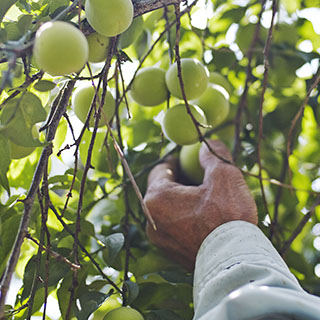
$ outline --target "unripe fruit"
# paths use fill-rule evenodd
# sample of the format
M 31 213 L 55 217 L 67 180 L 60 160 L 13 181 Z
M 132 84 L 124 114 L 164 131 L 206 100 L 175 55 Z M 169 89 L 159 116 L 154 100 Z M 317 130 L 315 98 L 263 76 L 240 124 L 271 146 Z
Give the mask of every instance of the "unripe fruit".
M 225 120 L 228 115 L 230 107 L 229 100 L 228 101 L 229 96 L 226 90 L 222 87 L 218 85 L 210 84 L 209 85 L 203 95 L 201 95 L 198 99 L 193 101 L 193 103 L 199 106 L 204 112 L 207 120 L 207 124 L 213 127 L 217 126 Z
M 183 145 L 187 145 L 196 143 L 199 139 L 199 135 L 196 127 L 190 115 L 188 114 L 186 106 L 183 104 L 179 104 L 175 106 L 168 109 L 164 116 L 162 126 L 164 133 L 168 139 L 178 144 Z M 190 105 L 189 106 L 192 114 L 196 120 L 199 124 L 199 130 L 203 135 L 207 129 L 200 125 L 202 124 L 206 125 L 206 118 L 204 113 L 199 107 Z
M 239 25 L 239 29 L 237 30 L 236 37 L 236 42 L 238 46 L 244 55 L 247 54 L 248 50 L 249 50 L 256 31 L 256 24 L 248 23 L 250 24 L 244 25 L 246 26 Z M 261 53 L 264 45 L 265 40 L 267 36 L 267 30 L 261 26 L 260 25 L 259 33 L 259 37 L 256 43 L 255 44 L 255 50 L 260 50 L 261 48 Z
M 136 310 L 132 308 L 126 307 L 119 307 L 109 312 L 104 318 L 104 320 L 144 320 L 143 316 Z
M 204 67 L 202 63 L 195 59 L 185 58 L 187 59 L 181 59 L 182 78 L 184 86 L 184 90 L 187 98 L 189 100 L 195 99 L 201 96 L 207 87 L 208 83 L 209 74 L 208 70 Z M 178 69 L 177 62 L 176 62 L 170 66 L 166 74 L 166 83 L 168 88 L 172 95 L 180 99 L 183 99 L 180 83 L 178 75 Z
M 184 176 L 191 182 L 197 185 L 201 184 L 203 180 L 204 174 L 204 169 L 201 167 L 199 159 L 199 152 L 201 145 L 200 141 L 196 143 L 191 145 L 186 145 L 181 148 L 179 155 L 179 160 L 180 168 Z
M 222 86 L 229 94 L 230 96 L 232 93 L 232 88 L 229 82 L 224 76 L 217 72 L 210 72 L 209 79 L 209 83 L 210 83 Z
M 72 106 L 75 113 L 79 120 L 85 123 L 86 119 L 94 97 L 95 93 L 95 88 L 91 85 L 81 87 L 77 88 L 73 94 L 72 99 Z M 101 115 L 98 126 L 99 127 L 106 125 L 105 116 L 107 121 L 110 121 L 115 111 L 115 101 L 111 93 L 108 91 L 106 95 Z M 94 110 L 92 111 L 89 123 L 89 127 L 94 127 L 95 120 L 94 115 Z M 99 91 L 99 102 L 102 94 L 101 88 Z M 97 99 L 96 108 L 100 107 Z
M 168 97 L 168 91 L 165 80 L 165 70 L 155 67 L 148 67 L 140 70 L 137 74 L 133 82 L 131 90 L 131 95 L 134 100 L 139 104 L 146 106 L 155 106 L 160 104 L 164 102 Z
M 109 38 L 99 34 L 95 32 L 86 37 L 88 38 L 87 39 L 89 47 L 89 54 L 88 61 L 94 63 L 102 62 L 106 59 L 108 48 L 109 42 Z
M 131 0 L 86 0 L 85 7 L 86 16 L 89 23 L 97 32 L 103 35 L 108 37 L 112 37 L 117 35 L 123 32 L 128 29 L 132 22 L 134 12 L 132 2 Z
M 86 38 L 81 31 L 71 24 L 63 21 L 57 21 L 53 22 L 48 22 L 42 25 L 36 33 L 33 51 L 36 65 L 41 69 L 53 76 L 57 76 L 76 72 L 83 68 L 88 59 L 88 54 L 89 50 Z

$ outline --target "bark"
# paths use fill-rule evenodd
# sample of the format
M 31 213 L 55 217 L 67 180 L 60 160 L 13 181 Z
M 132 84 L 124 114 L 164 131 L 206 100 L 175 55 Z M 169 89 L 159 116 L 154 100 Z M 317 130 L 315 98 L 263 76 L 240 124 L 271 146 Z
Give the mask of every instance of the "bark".
M 158 9 L 167 5 L 170 5 L 179 3 L 183 0 L 132 0 L 134 7 L 134 16 L 138 16 L 151 11 Z

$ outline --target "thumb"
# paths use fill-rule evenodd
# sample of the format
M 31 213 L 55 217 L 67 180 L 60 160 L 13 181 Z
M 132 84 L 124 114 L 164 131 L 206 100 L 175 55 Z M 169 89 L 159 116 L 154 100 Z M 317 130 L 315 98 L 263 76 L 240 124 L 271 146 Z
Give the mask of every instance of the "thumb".
M 169 157 L 166 162 L 160 164 L 153 168 L 148 177 L 148 186 L 149 186 L 156 182 L 173 182 L 175 181 L 175 177 L 177 165 L 177 159 L 173 157 Z

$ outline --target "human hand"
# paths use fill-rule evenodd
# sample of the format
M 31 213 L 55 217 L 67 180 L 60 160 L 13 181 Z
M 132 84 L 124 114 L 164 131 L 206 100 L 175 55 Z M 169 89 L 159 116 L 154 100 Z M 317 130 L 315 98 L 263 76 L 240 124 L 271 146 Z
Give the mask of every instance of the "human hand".
M 173 258 L 190 270 L 194 268 L 195 259 L 201 244 L 208 234 L 220 225 L 233 220 L 241 220 L 257 224 L 257 209 L 253 198 L 239 169 L 233 165 L 222 160 L 211 153 L 207 146 L 203 145 L 200 150 L 199 156 L 201 165 L 205 171 L 203 182 L 200 186 L 188 186 L 180 184 L 175 181 L 176 167 L 176 162 L 172 160 L 157 166 L 149 174 L 147 191 L 144 200 L 157 226 L 156 232 L 149 223 L 147 226 L 147 234 L 152 243 L 163 249 Z M 231 156 L 227 148 L 221 141 L 209 141 L 212 150 L 219 156 L 231 162 Z

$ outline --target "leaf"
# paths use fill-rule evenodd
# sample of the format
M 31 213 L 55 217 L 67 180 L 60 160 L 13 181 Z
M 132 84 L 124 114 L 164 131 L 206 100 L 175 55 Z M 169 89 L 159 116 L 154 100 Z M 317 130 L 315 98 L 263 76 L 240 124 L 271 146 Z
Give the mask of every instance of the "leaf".
M 236 62 L 236 58 L 234 52 L 227 47 L 222 47 L 216 50 L 212 50 L 212 53 L 214 58 L 213 62 L 214 60 L 215 65 L 219 66 L 219 69 L 230 66 L 231 65 Z
M 193 284 L 193 277 L 189 274 L 187 274 L 175 271 L 164 271 L 159 273 L 161 276 L 162 277 L 169 282 L 174 283 L 187 283 L 191 285 Z
M 21 218 L 22 217 L 18 214 L 14 214 L 9 218 L 5 220 L 1 227 L 1 234 L 0 255 L 0 274 L 2 274 L 6 266 L 7 260 L 11 251 L 13 245 L 17 234 Z
M 3 106 L 3 110 L 0 116 L 0 122 L 2 125 L 2 129 L 11 141 L 12 140 L 15 144 L 22 146 L 29 147 L 35 147 L 44 146 L 45 144 L 41 143 L 38 139 L 34 139 L 32 132 L 33 125 L 37 123 L 46 119 L 46 113 L 43 107 L 39 98 L 31 93 L 27 92 L 20 97 L 11 100 Z
M 21 102 L 20 107 L 23 112 L 24 116 L 26 120 L 27 124 L 31 126 L 46 119 L 46 112 L 42 105 L 41 100 L 35 95 L 29 92 L 27 92 L 24 96 Z
M 108 253 L 106 256 L 107 263 L 112 264 L 120 251 L 124 244 L 125 239 L 123 234 L 121 233 L 116 233 L 110 235 L 106 237 L 100 236 L 98 237 L 101 242 L 106 246 L 106 249 Z
M 20 17 L 17 24 L 19 31 L 23 34 L 24 34 L 28 31 L 32 24 L 33 16 L 31 15 L 24 15 Z
M 81 231 L 79 235 L 79 240 L 83 245 L 89 242 L 91 236 L 93 237 L 95 236 L 95 232 L 93 224 L 86 220 L 81 220 L 80 223 L 80 229 Z M 67 230 L 63 230 L 62 232 L 57 234 L 56 237 L 63 241 L 64 238 L 69 237 L 71 237 L 69 232 Z M 75 223 L 70 223 L 72 224 L 68 224 L 68 229 L 70 229 L 71 230 L 73 234 L 75 234 L 77 226 L 77 224 Z M 63 242 L 61 243 L 60 241 L 59 245 L 62 246 L 62 244 L 66 247 L 72 247 L 73 243 L 68 240 L 70 239 L 66 238 L 67 243 Z
M 0 3 L 0 22 L 1 22 L 6 13 L 10 7 L 18 1 L 19 0 L 1 0 Z
M 75 309 L 75 313 L 78 320 L 87 320 L 92 313 L 100 307 L 103 303 L 111 294 L 104 294 L 100 292 L 96 291 L 90 291 L 89 290 L 81 292 L 79 299 L 81 309 L 79 311 L 78 306 Z
M 183 320 L 183 318 L 182 318 L 173 312 L 169 310 L 155 310 L 148 313 L 145 318 L 147 320 Z
M 1 152 L 0 163 L 0 183 L 5 189 L 8 193 L 9 194 L 10 193 L 9 184 L 7 177 L 7 173 L 11 159 L 10 158 L 10 148 L 8 140 L 4 135 L 0 134 L 0 148 Z
M 97 202 L 92 209 L 90 213 L 90 221 L 94 224 L 98 226 L 99 220 L 101 224 L 101 221 L 106 220 L 113 224 L 118 223 L 119 223 L 125 209 L 124 210 L 124 205 L 122 201 L 117 199 L 110 199 L 106 198 Z
M 49 2 L 50 14 L 57 13 L 55 12 L 59 9 L 61 10 L 65 8 L 69 5 L 69 0 L 50 0 Z
M 302 274 L 309 276 L 312 276 L 313 272 L 313 270 L 309 263 L 305 258 L 303 253 L 299 253 L 291 249 L 286 252 L 286 253 L 285 257 L 286 261 L 290 267 Z
M 30 4 L 26 2 L 28 1 L 26 0 L 19 0 L 18 4 L 17 2 L 17 7 L 19 7 L 19 9 L 22 9 L 21 12 L 23 9 L 30 13 L 31 9 Z
M 55 259 L 53 257 L 49 257 L 49 267 L 48 286 L 56 286 L 61 279 L 65 276 L 70 269 L 70 266 L 66 262 Z M 26 266 L 23 281 L 23 285 L 22 300 L 26 299 L 30 293 L 38 266 L 37 256 L 35 254 L 29 261 Z M 38 276 L 45 281 L 47 272 L 46 265 L 46 260 L 47 254 L 43 253 L 41 257 L 41 261 L 40 268 L 38 272 Z M 56 251 L 63 256 L 69 256 L 69 250 L 65 248 L 61 248 Z M 38 282 L 38 288 L 44 287 L 45 283 L 43 282 Z
M 137 53 L 138 58 L 141 59 L 145 53 L 146 53 L 150 46 L 151 40 L 151 34 L 149 30 L 144 29 L 143 31 L 135 42 L 134 45 L 135 48 Z
M 39 80 L 34 86 L 34 88 L 38 91 L 43 92 L 50 91 L 56 87 L 56 84 L 54 82 L 47 80 Z
M 129 281 L 131 280 L 127 280 L 124 282 L 124 286 L 126 290 L 127 298 L 127 303 L 130 305 L 137 297 L 139 293 L 139 285 L 135 282 Z
M 247 9 L 246 7 L 237 7 L 226 11 L 222 14 L 221 19 L 228 19 L 232 21 L 234 23 L 239 23 L 240 21 L 243 17 L 244 16 Z
M 70 298 L 70 289 L 72 285 L 72 281 L 73 281 L 71 272 L 69 272 L 68 276 L 64 278 L 60 285 L 58 291 L 57 289 L 57 294 L 60 312 L 63 320 L 65 320 Z M 74 308 L 71 308 L 71 314 L 70 318 L 72 317 Z

